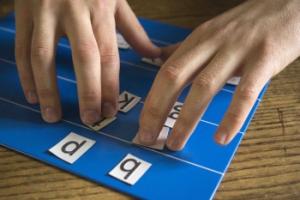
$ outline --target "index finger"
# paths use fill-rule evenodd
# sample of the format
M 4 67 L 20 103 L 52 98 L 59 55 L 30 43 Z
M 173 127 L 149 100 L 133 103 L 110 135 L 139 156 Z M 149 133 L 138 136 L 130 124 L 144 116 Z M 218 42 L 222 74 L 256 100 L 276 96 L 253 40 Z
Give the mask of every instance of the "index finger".
M 144 107 L 141 114 L 138 134 L 140 142 L 146 145 L 150 145 L 154 143 L 166 119 L 180 92 L 191 79 L 199 70 L 199 66 L 203 66 L 212 56 L 216 48 L 208 42 L 205 42 L 194 48 L 193 38 L 189 38 L 171 57 L 162 67 L 158 74 L 146 99 Z

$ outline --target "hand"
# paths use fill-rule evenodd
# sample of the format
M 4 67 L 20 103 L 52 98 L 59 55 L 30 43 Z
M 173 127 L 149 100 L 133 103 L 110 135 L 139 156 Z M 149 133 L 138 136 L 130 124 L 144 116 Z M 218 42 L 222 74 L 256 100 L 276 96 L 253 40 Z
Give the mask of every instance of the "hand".
M 149 145 L 154 143 L 170 111 L 182 89 L 188 84 L 192 84 L 189 94 L 185 101 L 178 119 L 167 141 L 167 147 L 172 150 L 181 150 L 185 145 L 203 113 L 213 97 L 223 86 L 230 77 L 237 75 L 242 77 L 239 85 L 236 90 L 231 104 L 218 128 L 215 139 L 219 144 L 225 145 L 230 142 L 242 126 L 261 90 L 270 78 L 277 74 L 300 55 L 300 0 L 251 0 L 199 26 L 180 46 L 161 68 L 147 97 L 140 119 L 140 127 L 138 133 L 140 142 Z
M 40 103 L 43 119 L 48 122 L 57 122 L 61 117 L 61 107 L 56 80 L 55 65 L 55 47 L 60 37 L 66 35 L 70 41 L 77 82 L 80 108 L 80 113 L 82 121 L 87 124 L 92 124 L 100 120 L 101 117 L 110 117 L 116 114 L 118 108 L 117 103 L 119 92 L 119 58 L 116 34 L 116 26 L 133 48 L 146 57 L 156 57 L 160 56 L 160 49 L 152 44 L 134 14 L 125 0 L 26 0 L 15 0 L 16 22 L 16 42 L 15 49 L 17 66 L 22 87 L 28 102 L 33 104 Z

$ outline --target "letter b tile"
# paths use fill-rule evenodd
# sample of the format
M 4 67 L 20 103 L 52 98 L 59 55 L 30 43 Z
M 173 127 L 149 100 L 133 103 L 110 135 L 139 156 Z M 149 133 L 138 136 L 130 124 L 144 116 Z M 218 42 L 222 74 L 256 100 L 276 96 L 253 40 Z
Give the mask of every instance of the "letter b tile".
M 127 155 L 114 169 L 109 172 L 109 176 L 110 175 L 122 181 L 131 185 L 134 185 L 144 174 L 151 166 L 151 163 L 147 162 L 136 157 L 130 154 L 127 154 Z

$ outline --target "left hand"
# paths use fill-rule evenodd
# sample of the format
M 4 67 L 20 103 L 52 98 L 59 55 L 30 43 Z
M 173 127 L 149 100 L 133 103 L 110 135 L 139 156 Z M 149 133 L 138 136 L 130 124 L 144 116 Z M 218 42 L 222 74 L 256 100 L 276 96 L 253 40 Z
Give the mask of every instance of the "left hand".
M 62 117 L 62 112 L 59 89 L 57 83 L 55 62 L 56 48 L 58 41 L 61 36 L 66 36 L 69 40 L 72 53 L 72 58 L 76 76 L 80 115 L 82 122 L 88 125 L 92 125 L 100 120 L 104 117 L 111 117 L 117 114 L 118 108 L 119 84 L 119 75 L 120 63 L 116 33 L 116 28 L 120 31 L 131 46 L 139 53 L 144 56 L 153 58 L 160 56 L 161 50 L 151 42 L 126 0 L 26 0 L 15 0 L 16 24 L 16 30 L 15 51 L 18 73 L 22 88 L 28 103 L 34 104 L 39 103 L 42 117 L 46 122 L 53 123 L 59 121 Z
M 147 97 L 140 119 L 140 127 L 138 133 L 140 142 L 146 145 L 151 145 L 155 142 L 171 108 L 174 104 L 181 91 L 187 84 L 192 83 L 191 89 L 182 108 L 180 115 L 167 141 L 167 147 L 172 150 L 181 150 L 185 145 L 210 101 L 213 97 L 234 74 L 242 77 L 229 108 L 218 128 L 215 138 L 219 144 L 226 145 L 231 141 L 242 126 L 258 96 L 261 90 L 270 78 L 282 71 L 285 67 L 299 56 L 300 50 L 300 0 L 254 0 L 248 1 L 233 9 L 201 25 L 187 38 L 161 68 Z

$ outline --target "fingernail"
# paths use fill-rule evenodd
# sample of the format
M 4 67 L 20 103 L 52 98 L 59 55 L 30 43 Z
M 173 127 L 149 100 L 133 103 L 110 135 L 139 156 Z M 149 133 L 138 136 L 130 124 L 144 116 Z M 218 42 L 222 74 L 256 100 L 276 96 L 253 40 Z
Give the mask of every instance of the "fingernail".
M 155 135 L 150 133 L 151 132 L 146 132 L 141 130 L 139 132 L 138 131 L 139 139 L 141 143 L 150 144 L 155 142 Z
M 85 111 L 84 111 L 82 119 L 84 123 L 89 124 L 93 124 L 99 121 L 100 121 L 100 115 L 97 111 L 91 110 L 87 110 Z
M 111 117 L 115 115 L 116 114 L 116 110 L 112 103 L 108 102 L 104 102 L 103 105 L 102 109 L 102 113 L 104 117 Z
M 34 91 L 30 91 L 26 93 L 26 98 L 29 103 L 33 104 L 38 102 L 38 98 L 35 92 Z
M 216 139 L 219 144 L 226 145 L 227 143 L 227 136 L 228 138 L 227 134 L 223 133 L 220 133 L 216 135 Z
M 44 120 L 50 123 L 52 123 L 58 121 L 58 114 L 54 108 L 50 107 L 45 107 L 47 108 L 43 108 L 42 111 Z

